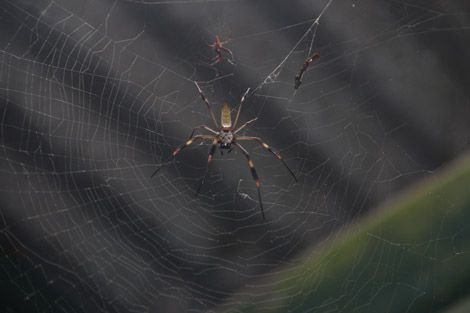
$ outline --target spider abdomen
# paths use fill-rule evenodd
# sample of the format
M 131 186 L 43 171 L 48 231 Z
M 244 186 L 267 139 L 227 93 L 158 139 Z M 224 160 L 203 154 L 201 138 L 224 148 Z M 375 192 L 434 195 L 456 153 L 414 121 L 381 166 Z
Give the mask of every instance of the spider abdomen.
M 230 128 L 232 125 L 231 120 L 230 109 L 228 105 L 226 104 L 225 103 L 222 107 L 221 116 L 221 124 L 223 128 Z

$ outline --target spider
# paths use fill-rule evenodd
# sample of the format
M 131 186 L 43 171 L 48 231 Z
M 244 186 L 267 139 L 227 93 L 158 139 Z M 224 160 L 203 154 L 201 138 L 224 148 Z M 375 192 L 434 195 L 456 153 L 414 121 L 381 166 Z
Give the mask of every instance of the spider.
M 222 58 L 221 50 L 225 51 L 226 52 L 230 55 L 231 59 L 233 59 L 233 55 L 230 49 L 223 47 L 225 45 L 229 43 L 231 39 L 231 34 L 229 30 L 227 30 L 229 34 L 228 40 L 221 42 L 218 36 L 216 36 L 215 43 L 213 44 L 208 44 L 206 41 L 206 45 L 212 48 L 218 54 L 215 56 L 210 60 L 215 62 L 209 64 L 209 66 L 212 66 L 220 62 Z
M 246 157 L 251 170 L 252 175 L 257 187 L 260 206 L 263 219 L 265 218 L 261 196 L 259 179 L 253 163 L 247 150 L 240 145 L 239 141 L 256 141 L 278 158 L 290 173 L 297 183 L 297 178 L 281 157 L 279 153 L 265 143 L 259 137 L 239 137 L 235 135 L 247 126 L 255 122 L 257 118 L 248 121 L 238 128 L 236 128 L 242 106 L 250 89 L 249 87 L 242 97 L 240 102 L 234 123 L 232 125 L 229 105 L 225 104 L 222 106 L 221 117 L 221 125 L 218 124 L 210 104 L 196 82 L 195 83 L 202 99 L 206 104 L 210 112 L 213 121 L 217 129 L 217 131 L 203 125 L 198 126 L 193 129 L 188 141 L 181 145 L 175 150 L 170 158 L 175 156 L 185 148 L 194 142 L 199 139 L 212 139 L 212 145 L 209 154 L 205 172 L 195 196 L 197 196 L 204 182 L 208 171 L 209 166 L 218 145 L 221 153 L 226 149 L 230 153 L 235 145 Z M 194 133 L 200 129 L 205 129 L 215 135 L 197 135 L 193 137 Z M 155 176 L 163 166 L 171 162 L 166 160 L 151 176 L 151 178 Z

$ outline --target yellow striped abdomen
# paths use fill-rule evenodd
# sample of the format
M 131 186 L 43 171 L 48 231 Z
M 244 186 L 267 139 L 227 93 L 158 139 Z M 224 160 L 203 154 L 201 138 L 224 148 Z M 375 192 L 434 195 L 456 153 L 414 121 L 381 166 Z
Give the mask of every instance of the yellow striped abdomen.
M 221 122 L 222 127 L 231 127 L 232 125 L 231 120 L 230 109 L 228 105 L 226 104 L 225 103 L 222 107 Z

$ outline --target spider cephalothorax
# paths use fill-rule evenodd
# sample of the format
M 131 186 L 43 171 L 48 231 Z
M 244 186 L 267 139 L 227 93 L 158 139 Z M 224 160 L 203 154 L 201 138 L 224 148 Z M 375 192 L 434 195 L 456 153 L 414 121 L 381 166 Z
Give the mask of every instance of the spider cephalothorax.
M 223 105 L 221 115 L 221 125 L 219 125 L 212 110 L 211 106 L 199 87 L 196 82 L 196 84 L 202 99 L 206 104 L 211 114 L 214 123 L 217 128 L 217 131 L 210 128 L 204 125 L 197 126 L 193 130 L 188 141 L 179 147 L 173 152 L 172 157 L 191 144 L 198 139 L 212 139 L 213 141 L 209 154 L 206 170 L 196 194 L 198 194 L 205 180 L 209 165 L 215 152 L 217 145 L 221 149 L 231 149 L 227 152 L 231 152 L 232 145 L 240 149 L 247 159 L 254 179 L 256 183 L 263 220 L 265 217 L 261 198 L 260 187 L 258 176 L 250 157 L 249 152 L 239 144 L 238 141 L 256 141 L 273 154 L 282 162 L 296 181 L 297 180 L 294 174 L 281 157 L 280 154 L 270 147 L 259 138 L 255 137 L 239 137 L 235 135 L 244 128 L 257 120 L 257 117 L 247 122 L 237 129 L 235 129 L 238 120 L 242 105 L 250 89 L 247 89 L 241 99 L 235 120 L 232 127 L 229 105 L 225 104 Z M 205 129 L 213 133 L 215 135 L 197 135 L 193 137 L 194 134 L 197 129 Z M 152 177 L 168 162 L 164 162 L 152 175 Z
M 218 135 L 220 139 L 220 148 L 223 149 L 230 149 L 232 144 L 233 138 L 234 138 L 233 133 L 229 130 L 222 130 L 222 132 L 219 132 Z

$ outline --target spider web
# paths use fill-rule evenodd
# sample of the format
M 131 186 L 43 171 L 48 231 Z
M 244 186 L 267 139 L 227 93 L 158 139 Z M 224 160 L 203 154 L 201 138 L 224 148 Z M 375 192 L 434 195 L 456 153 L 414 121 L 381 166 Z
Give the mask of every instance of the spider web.
M 96 312 L 177 312 L 228 311 L 244 287 L 294 264 L 299 264 L 306 251 L 313 256 L 317 244 L 334 239 L 337 232 L 347 226 L 359 223 L 361 218 L 411 184 L 423 178 L 432 179 L 434 172 L 469 148 L 470 131 L 468 126 L 469 106 L 469 6 L 455 1 L 250 1 L 113 1 L 27 0 L 2 2 L 0 14 L 1 168 L 1 285 L 5 311 Z M 258 120 L 240 134 L 259 137 L 276 149 L 300 180 L 296 184 L 282 163 L 256 142 L 241 143 L 250 152 L 260 179 L 266 221 L 262 221 L 256 187 L 244 155 L 236 150 L 228 154 L 216 153 L 198 198 L 193 196 L 205 171 L 210 140 L 189 146 L 150 180 L 150 176 L 189 135 L 196 125 L 215 126 L 193 83 L 197 81 L 219 118 L 221 105 L 228 102 L 234 115 L 243 92 L 252 87 L 240 115 L 239 125 L 257 116 Z M 205 43 L 212 43 L 217 35 L 224 41 L 231 32 L 233 40 L 225 46 L 234 53 L 232 63 L 225 58 L 213 67 L 206 65 L 215 54 Z M 299 89 L 294 91 L 294 79 L 307 58 L 317 52 L 323 56 L 308 67 Z M 438 241 L 440 231 L 430 230 Z M 358 303 L 365 312 L 368 304 Z M 382 246 L 394 245 L 383 240 Z

